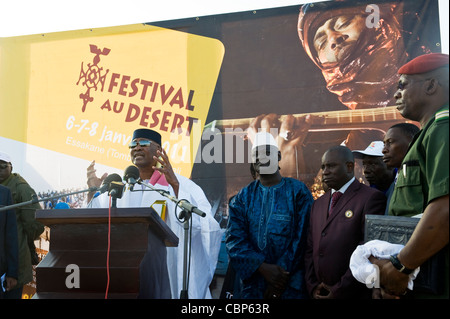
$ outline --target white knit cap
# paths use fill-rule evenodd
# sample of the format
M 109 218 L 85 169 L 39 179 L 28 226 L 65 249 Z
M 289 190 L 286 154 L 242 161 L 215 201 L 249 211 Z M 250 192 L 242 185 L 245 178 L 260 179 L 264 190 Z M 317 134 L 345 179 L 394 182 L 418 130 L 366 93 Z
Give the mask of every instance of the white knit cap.
M 0 161 L 2 161 L 6 162 L 11 163 L 11 159 L 9 155 L 5 153 L 1 152 L 0 153 Z
M 252 146 L 252 150 L 259 146 L 268 145 L 275 146 L 278 150 L 278 146 L 277 143 L 274 138 L 270 133 L 266 132 L 258 132 L 255 136 L 255 138 Z

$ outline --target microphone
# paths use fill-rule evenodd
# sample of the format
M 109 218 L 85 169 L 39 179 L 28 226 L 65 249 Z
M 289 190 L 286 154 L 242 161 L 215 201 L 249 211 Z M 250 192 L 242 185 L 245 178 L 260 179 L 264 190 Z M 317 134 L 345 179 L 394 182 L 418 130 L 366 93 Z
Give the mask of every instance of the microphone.
M 119 174 L 114 173 L 109 175 L 108 175 L 103 182 L 103 184 L 102 185 L 94 195 L 93 198 L 95 198 L 107 191 L 108 191 L 111 183 L 114 182 L 122 182 L 122 179 Z
M 112 208 L 116 208 L 117 199 L 122 197 L 123 192 L 124 188 L 125 185 L 121 182 L 123 181 L 117 182 L 118 181 L 113 181 L 109 184 L 108 193 L 111 197 L 112 202 L 111 205 Z
M 108 190 L 110 195 L 113 197 L 121 199 L 123 193 L 124 185 L 121 181 L 112 181 L 109 186 Z
M 202 217 L 206 217 L 206 213 L 202 211 L 192 204 L 186 200 L 183 199 L 179 201 L 178 206 L 184 210 L 185 210 L 192 213 L 192 212 Z
M 139 179 L 137 182 L 139 184 L 149 188 L 154 191 L 157 191 L 158 193 L 174 202 L 179 207 L 184 211 L 191 212 L 189 213 L 194 213 L 202 217 L 206 217 L 206 213 L 202 211 L 188 201 L 184 199 L 179 200 L 168 192 L 164 190 L 160 189 L 157 189 L 151 185 L 146 183 Z M 179 218 L 182 218 L 182 213 L 181 213 Z
M 127 167 L 124 173 L 124 181 L 130 185 L 130 190 L 132 191 L 134 186 L 139 178 L 140 175 L 139 170 L 136 166 L 130 165 L 132 166 Z

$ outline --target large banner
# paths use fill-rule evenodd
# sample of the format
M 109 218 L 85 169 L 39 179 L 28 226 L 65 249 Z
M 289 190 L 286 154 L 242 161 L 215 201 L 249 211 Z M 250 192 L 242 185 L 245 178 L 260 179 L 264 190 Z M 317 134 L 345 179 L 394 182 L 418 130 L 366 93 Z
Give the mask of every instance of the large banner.
M 140 127 L 150 127 L 163 133 L 163 145 L 178 172 L 193 179 L 202 187 L 211 203 L 217 219 L 225 226 L 228 199 L 251 181 L 249 150 L 253 133 L 265 127 L 277 138 L 282 154 L 280 165 L 282 175 L 297 178 L 306 183 L 316 197 L 323 193 L 320 178 L 320 159 L 325 150 L 333 145 L 344 144 L 353 150 L 363 150 L 373 141 L 380 140 L 392 124 L 405 121 L 396 110 L 393 96 L 397 86 L 399 66 L 421 54 L 440 51 L 438 0 L 406 0 L 398 1 L 331 1 L 278 8 L 119 27 L 0 39 L 0 151 L 14 153 L 15 161 L 27 163 L 15 167 L 30 172 L 31 184 L 37 189 L 67 187 L 66 181 L 71 180 L 70 187 L 85 188 L 86 168 L 94 158 L 106 172 L 120 171 L 131 164 L 127 147 L 133 130 Z M 360 166 L 356 175 L 364 181 Z
M 82 159 L 117 168 L 122 170 L 131 164 L 128 148 L 134 130 L 139 127 L 151 128 L 160 132 L 163 139 L 163 147 L 172 159 L 176 172 L 189 177 L 210 105 L 224 53 L 223 45 L 218 40 L 158 27 L 140 24 L 130 26 L 20 37 L 1 40 L 1 76 L 2 82 L 0 135 L 13 140 Z M 70 161 L 63 164 L 70 170 Z M 78 175 L 85 175 L 83 170 Z

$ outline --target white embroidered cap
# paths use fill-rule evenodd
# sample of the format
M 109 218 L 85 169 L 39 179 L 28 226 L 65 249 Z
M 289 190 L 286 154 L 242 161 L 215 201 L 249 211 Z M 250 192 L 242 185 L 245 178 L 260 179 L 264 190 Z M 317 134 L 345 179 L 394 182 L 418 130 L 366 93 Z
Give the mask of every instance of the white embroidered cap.
M 5 161 L 3 162 L 11 163 L 11 159 L 9 155 L 5 153 L 1 152 L 0 153 L 0 161 Z
M 270 133 L 266 132 L 258 132 L 255 136 L 255 138 L 252 146 L 252 150 L 259 146 L 265 145 L 269 145 L 274 146 L 278 149 L 278 146 L 276 141 L 275 140 L 275 139 Z

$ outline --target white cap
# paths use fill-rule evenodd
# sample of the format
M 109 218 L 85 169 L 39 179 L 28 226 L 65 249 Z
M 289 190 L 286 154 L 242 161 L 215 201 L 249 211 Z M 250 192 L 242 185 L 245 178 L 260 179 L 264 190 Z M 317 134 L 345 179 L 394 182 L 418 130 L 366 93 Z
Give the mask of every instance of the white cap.
M 11 163 L 11 159 L 9 155 L 5 153 L 1 152 L 0 153 L 0 161 L 2 161 L 6 162 Z
M 277 143 L 274 138 L 270 133 L 266 132 L 258 132 L 255 136 L 255 138 L 252 146 L 252 150 L 259 146 L 265 145 L 269 145 L 274 146 L 278 149 L 278 147 Z
M 374 141 L 369 144 L 369 146 L 364 150 L 358 150 L 352 151 L 354 155 L 355 158 L 360 159 L 365 155 L 371 156 L 382 157 L 383 155 L 382 151 L 384 147 L 384 145 L 383 141 Z

